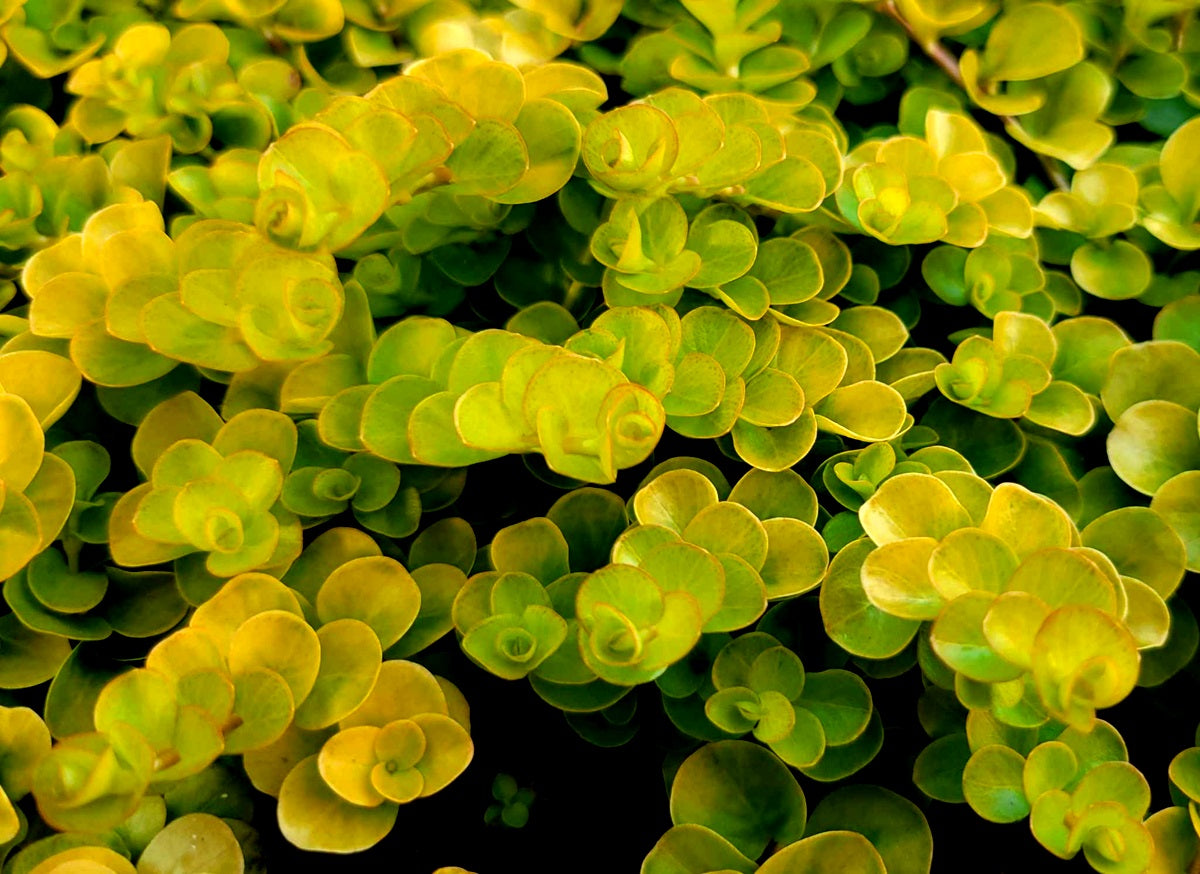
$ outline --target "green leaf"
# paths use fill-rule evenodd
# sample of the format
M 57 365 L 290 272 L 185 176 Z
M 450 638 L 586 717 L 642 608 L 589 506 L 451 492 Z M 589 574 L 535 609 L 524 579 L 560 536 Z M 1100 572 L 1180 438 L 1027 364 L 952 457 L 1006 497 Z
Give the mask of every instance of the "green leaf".
M 701 257 L 701 269 L 688 283 L 691 287 L 705 289 L 726 285 L 741 277 L 754 265 L 758 250 L 756 233 L 740 221 L 722 217 L 725 213 L 722 207 L 714 205 L 693 220 L 688 234 L 687 248 Z
M 772 753 L 758 745 L 742 741 L 723 741 L 705 746 L 685 760 L 676 774 L 671 788 L 670 805 L 672 821 L 677 825 L 695 824 L 709 828 L 725 839 L 748 858 L 757 859 L 771 842 L 787 843 L 799 839 L 805 829 L 806 807 L 802 791 L 785 765 Z
M 1025 760 L 1019 753 L 1003 745 L 988 745 L 976 750 L 967 763 L 963 775 L 963 792 L 966 800 L 975 812 L 988 821 L 1006 823 L 1019 821 L 1030 813 L 1030 805 L 1024 793 L 1023 777 Z
M 562 533 L 554 523 L 545 517 L 532 519 L 500 529 L 489 547 L 489 554 L 493 567 L 501 572 L 516 571 L 530 574 L 546 585 L 568 573 L 568 545 Z
M 642 863 L 641 874 L 699 874 L 710 871 L 734 871 L 740 874 L 753 874 L 757 867 L 754 861 L 747 858 L 728 841 L 712 830 L 702 825 L 685 824 L 672 826 L 656 843 Z
M 817 295 L 823 285 L 823 274 L 819 258 L 814 250 L 802 241 L 789 237 L 781 237 L 767 240 L 760 245 L 750 275 L 764 284 L 770 294 L 772 304 L 777 305 L 801 303 Z
M 1200 378 L 1196 378 L 1194 369 L 1200 362 L 1200 353 L 1181 343 L 1165 340 L 1157 340 L 1119 348 L 1112 354 L 1100 392 L 1105 409 L 1111 419 L 1116 423 L 1125 411 L 1142 401 L 1155 400 L 1169 401 L 1192 411 L 1200 407 Z
M 1153 265 L 1146 253 L 1127 240 L 1117 239 L 1105 247 L 1092 243 L 1087 243 L 1077 249 L 1071 259 L 1072 276 L 1081 288 L 1096 296 L 1109 300 L 1123 300 L 1137 297 L 1148 288 L 1153 277 Z
M 938 616 L 931 630 L 931 643 L 935 652 L 949 666 L 969 679 L 984 683 L 1002 682 L 1015 679 L 1024 673 L 1023 669 L 1007 661 L 992 649 L 984 633 L 983 622 L 994 597 L 982 592 L 968 592 L 948 603 Z
M 244 869 L 242 850 L 233 832 L 227 824 L 217 817 L 206 813 L 191 813 L 173 821 L 153 838 L 138 860 L 138 874 L 240 874 Z
M 1200 445 L 1195 414 L 1178 404 L 1160 400 L 1147 400 L 1133 405 L 1122 413 L 1107 438 L 1107 451 L 1112 468 L 1124 482 L 1141 493 L 1153 496 L 1162 485 L 1179 473 L 1200 468 Z
M 834 556 L 820 590 L 820 607 L 826 633 L 840 646 L 853 654 L 868 658 L 881 659 L 892 657 L 903 650 L 916 634 L 920 622 L 894 616 L 876 607 L 867 597 L 861 578 L 862 565 L 874 548 L 869 540 L 861 539 L 843 548 Z
M 1178 535 L 1153 507 L 1127 507 L 1108 512 L 1092 521 L 1081 534 L 1082 545 L 1100 550 L 1111 560 L 1120 573 L 1135 578 L 1151 587 L 1163 598 L 1169 597 L 1182 582 L 1186 560 L 1186 550 Z
M 885 862 L 868 838 L 855 831 L 827 831 L 803 839 L 789 845 L 773 855 L 758 869 L 761 874 L 785 874 L 792 871 L 802 871 L 823 874 L 851 870 L 865 874 L 886 874 Z
M 880 856 L 889 874 L 928 874 L 932 862 L 933 838 L 926 818 L 912 802 L 886 789 L 877 786 L 859 785 L 837 788 L 820 802 L 809 818 L 806 834 L 810 836 L 837 830 L 856 832 L 867 838 Z
M 925 794 L 936 800 L 952 803 L 965 802 L 963 787 L 963 774 L 972 752 L 965 733 L 952 733 L 936 739 L 922 750 L 914 764 L 913 781 Z

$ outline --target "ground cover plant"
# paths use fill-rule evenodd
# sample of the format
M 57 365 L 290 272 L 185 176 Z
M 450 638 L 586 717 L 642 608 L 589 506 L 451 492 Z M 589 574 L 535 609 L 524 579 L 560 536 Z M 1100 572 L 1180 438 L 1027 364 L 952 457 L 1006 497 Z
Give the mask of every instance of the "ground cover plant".
M 217 874 L 333 867 L 444 874 L 563 870 L 655 874 L 898 874 L 1094 870 L 1103 874 L 1192 874 L 1200 869 L 1200 632 L 1191 577 L 1200 561 L 1200 0 L 106 0 L 11 0 L 0 5 L 0 851 L 3 874 Z

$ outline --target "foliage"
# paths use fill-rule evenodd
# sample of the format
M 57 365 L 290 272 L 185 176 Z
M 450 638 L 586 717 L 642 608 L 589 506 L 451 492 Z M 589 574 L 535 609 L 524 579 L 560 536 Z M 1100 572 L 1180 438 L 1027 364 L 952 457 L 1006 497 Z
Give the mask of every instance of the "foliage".
M 496 778 L 478 789 L 471 715 L 539 745 L 550 714 L 517 708 L 525 694 L 595 747 L 658 746 L 672 826 L 645 853 L 642 874 L 929 873 L 945 804 L 962 803 L 987 823 L 1028 822 L 1031 848 L 1111 874 L 1176 874 L 1200 860 L 1200 745 L 1172 751 L 1170 805 L 1153 812 L 1143 726 L 1121 737 L 1129 713 L 1160 706 L 1193 674 L 1200 637 L 1186 575 L 1200 571 L 1200 18 L 1193 0 L 1153 3 L 1038 0 L 498 0 L 0 1 L 0 501 L 0 862 L 6 874 L 236 874 L 264 870 L 271 842 L 339 855 L 427 842 L 417 817 L 475 793 L 483 823 L 517 839 L 578 800 L 480 745 L 476 766 Z M 474 859 L 469 838 L 435 849 L 481 869 L 517 861 Z M 929 743 L 890 727 L 915 714 Z

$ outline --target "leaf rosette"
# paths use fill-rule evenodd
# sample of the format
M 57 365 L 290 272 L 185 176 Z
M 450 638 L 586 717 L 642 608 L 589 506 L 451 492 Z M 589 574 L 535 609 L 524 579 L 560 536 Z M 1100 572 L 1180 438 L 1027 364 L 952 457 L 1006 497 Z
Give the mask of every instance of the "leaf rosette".
M 110 54 L 83 63 L 71 73 L 65 88 L 77 97 L 70 112 L 70 120 L 87 143 L 105 143 L 124 132 L 138 138 L 169 134 L 176 152 L 190 155 L 205 149 L 216 131 L 225 145 L 263 148 L 272 134 L 272 120 L 266 108 L 243 90 L 229 64 L 230 44 L 223 31 L 211 24 L 190 25 L 173 34 L 163 24 L 151 23 L 130 26 L 113 42 Z
M 922 262 L 922 275 L 928 285 L 941 300 L 954 305 L 970 305 L 993 320 L 1005 310 L 1032 314 L 1048 322 L 1058 314 L 1077 315 L 1082 307 L 1080 291 L 1064 273 L 1043 269 L 1036 240 L 994 236 L 980 247 L 967 251 L 951 246 L 940 246 L 930 252 Z
M 82 233 L 72 234 L 31 257 L 22 271 L 21 286 L 30 299 L 29 326 L 35 336 L 69 341 L 70 357 L 89 381 L 104 386 L 137 386 L 167 374 L 177 363 L 149 347 L 140 317 L 144 308 L 157 297 L 175 292 L 179 285 L 179 260 L 174 242 L 165 234 L 161 211 L 151 202 L 113 204 L 95 213 L 85 222 Z
M 1150 804 L 1150 789 L 1143 776 L 1129 762 L 1123 741 L 1112 726 L 1100 721 L 1090 733 L 1047 726 L 1038 732 L 1006 730 L 1003 726 L 984 726 L 984 720 L 968 721 L 967 730 L 971 753 L 961 776 L 965 799 L 980 816 L 994 822 L 1014 822 L 1029 816 L 1031 831 L 1039 843 L 1059 858 L 1072 859 L 1081 849 L 1096 870 L 1126 871 L 1145 870 L 1155 849 L 1150 830 L 1143 821 Z
M 1165 600 L 1178 584 L 1185 561 L 1181 543 L 1161 563 L 1149 561 L 1149 549 L 1118 545 L 1112 534 L 1129 510 L 1116 510 L 1092 522 L 1081 535 L 1065 512 L 1051 501 L 1011 482 L 992 489 L 973 475 L 958 470 L 931 474 L 907 473 L 889 479 L 859 508 L 859 520 L 877 548 L 865 554 L 859 580 L 865 601 L 878 611 L 908 622 L 899 639 L 909 641 L 921 622 L 932 622 L 928 639 L 932 655 L 956 674 L 955 688 L 961 699 L 991 710 L 1003 723 L 1036 727 L 1051 717 L 1084 730 L 1094 723 L 1094 710 L 1115 705 L 1131 691 L 1138 677 L 1141 650 L 1162 646 L 1170 626 Z M 1142 541 L 1170 543 L 1174 533 L 1157 515 L 1139 522 L 1156 536 Z M 822 604 L 826 625 L 840 620 L 833 601 Z M 859 619 L 865 632 L 869 615 Z
M 366 849 L 388 835 L 402 805 L 433 794 L 450 784 L 469 765 L 475 751 L 469 732 L 469 713 L 465 699 L 454 686 L 413 662 L 395 660 L 384 663 L 371 696 L 339 723 L 339 731 L 323 742 L 318 752 L 294 764 L 279 788 L 278 822 L 287 840 L 303 849 L 345 853 Z
M 926 137 L 900 135 L 884 140 L 869 140 L 856 147 L 847 158 L 847 183 L 836 190 L 836 204 L 852 227 L 892 245 L 943 242 L 972 249 L 983 244 L 991 233 L 1027 238 L 1032 232 L 1032 205 L 1023 190 L 1009 184 L 1009 173 L 980 128 L 967 116 L 932 108 L 926 115 Z
M 263 568 L 286 569 L 300 552 L 300 521 L 279 503 L 285 476 L 292 466 L 297 440 L 295 424 L 285 415 L 264 410 L 246 411 L 225 422 L 194 393 L 186 392 L 160 404 L 144 419 L 134 439 L 134 460 L 149 481 L 124 494 L 113 510 L 109 528 L 109 545 L 117 564 L 136 567 L 196 556 L 186 563 L 192 574 L 216 580 Z
M 444 320 L 412 316 L 391 327 L 376 343 L 366 370 L 371 384 L 346 389 L 333 396 L 321 411 L 317 424 L 325 443 L 347 450 L 366 450 L 397 463 L 458 467 L 512 453 L 540 452 L 554 471 L 589 482 L 612 482 L 617 471 L 644 460 L 656 444 L 665 422 L 661 404 L 651 393 L 605 362 L 512 332 L 492 329 L 475 334 L 460 331 Z
M 146 343 L 166 357 L 211 370 L 234 373 L 252 370 L 264 362 L 297 362 L 320 357 L 334 348 L 331 336 L 341 321 L 346 298 L 331 255 L 298 252 L 274 245 L 246 224 L 205 219 L 187 226 L 174 243 L 180 274 L 176 287 L 145 303 L 139 317 Z
M 807 675 L 799 657 L 769 634 L 754 632 L 740 636 L 725 646 L 714 661 L 712 679 L 715 691 L 705 702 L 705 713 L 719 728 L 735 735 L 751 732 L 786 763 L 799 769 L 812 768 L 824 758 L 827 748 L 851 744 L 867 730 L 873 708 L 869 690 L 857 675 L 838 669 Z
M 1124 333 L 1111 322 L 1090 317 L 1062 321 L 1052 329 L 1037 316 L 1005 310 L 995 317 L 991 338 L 974 334 L 958 344 L 951 362 L 936 366 L 933 375 L 942 394 L 957 403 L 994 418 L 1026 418 L 1032 423 L 1073 436 L 1085 435 L 1096 423 L 1099 403 L 1096 373 L 1102 372 L 1113 352 L 1129 343 Z
M 774 12 L 776 2 L 760 4 L 751 10 L 739 8 L 733 0 L 692 0 L 683 5 L 690 15 L 664 30 L 645 34 L 631 43 L 627 57 L 622 60 L 623 87 L 635 94 L 644 93 L 657 85 L 677 81 L 703 92 L 748 92 L 788 107 L 798 107 L 809 103 L 816 96 L 816 87 L 802 75 L 810 69 L 809 55 L 793 45 L 779 44 L 783 27 Z
M 669 193 L 685 193 L 725 200 L 738 206 L 767 208 L 787 213 L 812 212 L 839 185 L 842 177 L 844 134 L 821 120 L 776 122 L 764 102 L 746 94 L 726 94 L 700 98 L 684 89 L 672 88 L 596 117 L 584 129 L 581 157 L 596 190 L 611 198 L 636 197 L 654 198 Z

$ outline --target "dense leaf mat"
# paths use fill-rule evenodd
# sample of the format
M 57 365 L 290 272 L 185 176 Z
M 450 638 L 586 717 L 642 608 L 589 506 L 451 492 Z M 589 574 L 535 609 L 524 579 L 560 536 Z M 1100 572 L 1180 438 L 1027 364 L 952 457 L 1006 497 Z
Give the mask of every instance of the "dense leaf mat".
M 0 582 L 0 859 L 4 874 L 235 874 L 337 864 L 313 853 L 353 853 L 373 871 L 634 870 L 649 874 L 904 874 L 1001 868 L 1187 874 L 1200 866 L 1200 738 L 1192 738 L 1200 627 L 1187 598 L 1200 547 L 1200 0 L 376 0 L 10 0 L 0 13 Z

